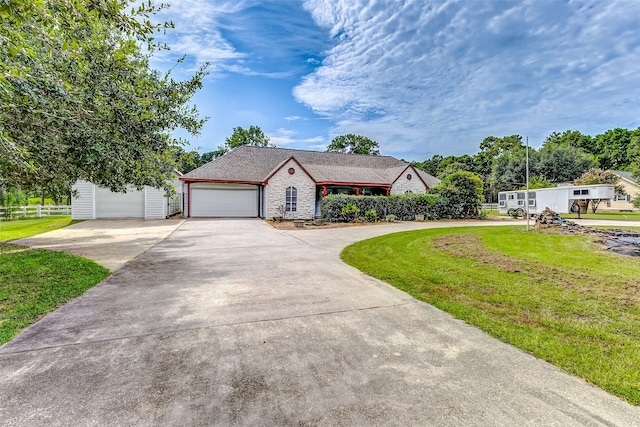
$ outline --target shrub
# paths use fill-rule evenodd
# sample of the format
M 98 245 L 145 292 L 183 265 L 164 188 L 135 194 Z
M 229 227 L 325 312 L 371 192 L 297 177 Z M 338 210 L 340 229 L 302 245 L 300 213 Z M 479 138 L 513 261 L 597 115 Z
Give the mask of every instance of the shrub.
M 378 216 L 375 210 L 376 209 L 370 209 L 365 212 L 365 219 L 369 222 L 376 222 L 378 218 Z
M 427 219 L 433 219 L 444 218 L 437 213 L 443 209 L 438 206 L 446 203 L 439 194 L 424 194 L 420 195 L 408 194 L 407 195 L 373 196 L 330 195 L 324 198 L 321 203 L 321 218 L 328 221 L 353 221 L 360 212 L 364 212 L 365 218 L 370 221 L 380 218 L 385 218 L 392 214 L 397 220 L 414 220 L 416 214 L 422 214 Z M 356 207 L 358 211 L 354 214 Z
M 342 217 L 348 222 L 353 221 L 357 218 L 361 210 L 353 203 L 348 203 L 342 207 L 341 212 Z

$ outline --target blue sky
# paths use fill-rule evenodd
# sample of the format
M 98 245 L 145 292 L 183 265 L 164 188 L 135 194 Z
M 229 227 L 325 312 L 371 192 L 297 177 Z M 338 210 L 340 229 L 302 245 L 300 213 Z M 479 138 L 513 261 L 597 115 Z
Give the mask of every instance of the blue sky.
M 381 153 L 409 160 L 424 160 L 435 154 L 448 155 L 475 154 L 485 136 L 523 135 L 536 148 L 552 131 L 578 130 L 591 136 L 616 127 L 637 128 L 640 124 L 640 2 L 632 0 L 620 1 L 500 1 L 354 0 L 264 1 L 175 0 L 159 17 L 173 21 L 177 27 L 164 37 L 172 49 L 155 56 L 151 65 L 163 70 L 173 67 L 175 59 L 185 54 L 188 59 L 173 70 L 176 78 L 184 78 L 205 60 L 212 64 L 203 88 L 193 99 L 202 114 L 210 117 L 200 137 L 190 137 L 192 147 L 211 152 L 238 126 L 259 125 L 277 147 L 323 150 L 334 136 L 346 133 L 362 134 L 380 143 Z

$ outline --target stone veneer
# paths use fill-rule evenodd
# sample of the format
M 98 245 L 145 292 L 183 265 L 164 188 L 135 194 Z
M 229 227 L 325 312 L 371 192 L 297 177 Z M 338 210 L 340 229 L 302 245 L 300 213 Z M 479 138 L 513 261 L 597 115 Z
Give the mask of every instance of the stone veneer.
M 297 188 L 297 210 L 294 212 L 286 212 L 285 219 L 313 219 L 315 214 L 315 199 L 316 187 L 315 183 L 305 172 L 295 160 L 289 160 L 270 178 L 264 189 L 265 216 L 268 220 L 281 215 L 278 209 L 279 205 L 286 205 L 286 189 L 291 186 Z M 295 171 L 292 175 L 288 172 L 291 167 Z
M 424 184 L 420 179 L 416 171 L 412 170 L 412 168 L 409 168 L 403 172 L 403 173 L 393 184 L 391 188 L 391 194 L 404 194 L 408 191 L 417 194 L 421 194 L 426 192 L 427 188 Z M 412 175 L 412 180 L 407 179 L 407 175 Z

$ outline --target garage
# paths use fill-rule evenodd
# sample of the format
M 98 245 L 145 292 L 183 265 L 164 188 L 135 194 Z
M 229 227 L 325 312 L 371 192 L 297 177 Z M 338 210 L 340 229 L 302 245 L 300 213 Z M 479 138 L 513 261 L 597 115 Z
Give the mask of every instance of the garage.
M 108 188 L 95 187 L 95 218 L 145 218 L 144 193 L 134 188 L 129 188 L 126 193 L 121 193 L 111 192 Z
M 195 217 L 257 217 L 259 208 L 259 197 L 258 186 L 255 185 L 193 184 L 190 187 L 190 216 Z

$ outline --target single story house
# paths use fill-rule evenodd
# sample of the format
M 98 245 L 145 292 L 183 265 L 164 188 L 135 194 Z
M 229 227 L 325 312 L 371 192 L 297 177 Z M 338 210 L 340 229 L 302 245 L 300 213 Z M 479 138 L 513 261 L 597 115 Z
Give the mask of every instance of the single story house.
M 613 200 L 609 201 L 606 206 L 602 206 L 600 210 L 605 211 L 633 211 L 634 209 L 631 203 L 631 199 L 640 194 L 640 185 L 636 179 L 634 179 L 631 172 L 612 170 L 612 172 L 621 178 L 618 184 L 623 188 L 623 193 L 615 195 Z
M 276 217 L 292 219 L 311 219 L 320 215 L 320 199 L 329 194 L 382 195 L 414 193 L 422 193 L 439 183 L 438 179 L 398 159 L 388 156 L 379 156 L 248 146 L 242 146 L 180 177 L 184 184 L 186 203 L 183 215 L 187 217 L 260 217 L 270 219 Z
M 172 197 L 167 197 L 164 190 L 146 186 L 140 191 L 131 186 L 126 193 L 115 192 L 86 181 L 78 181 L 72 187 L 72 197 L 71 201 L 72 219 L 82 220 L 95 219 L 116 219 L 131 218 L 154 219 L 165 219 L 172 215 L 181 212 L 182 202 L 182 182 L 176 178 L 172 183 L 178 193 Z

